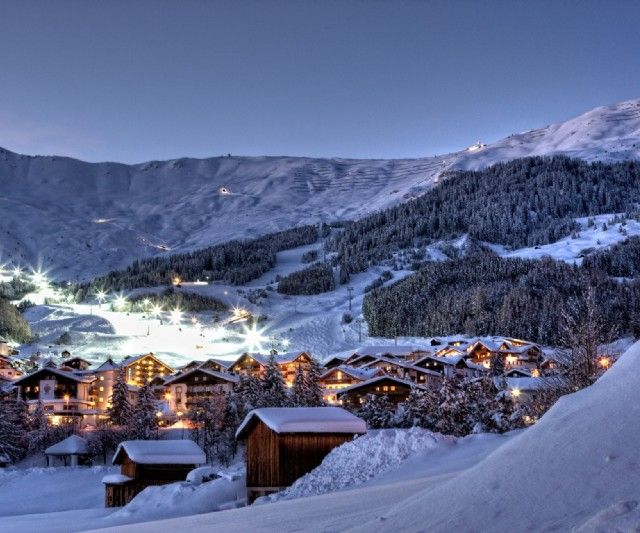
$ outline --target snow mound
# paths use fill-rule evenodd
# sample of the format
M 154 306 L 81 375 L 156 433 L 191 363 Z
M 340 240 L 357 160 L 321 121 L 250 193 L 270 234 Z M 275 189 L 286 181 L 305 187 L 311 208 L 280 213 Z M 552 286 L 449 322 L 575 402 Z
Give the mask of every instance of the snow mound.
M 590 387 L 562 398 L 539 422 L 506 443 L 480 463 L 433 490 L 423 490 L 396 506 L 381 520 L 362 525 L 361 530 L 384 531 L 384 521 L 400 530 L 449 531 L 514 531 L 514 526 L 520 531 L 562 530 L 605 531 L 635 530 L 640 522 L 637 502 L 640 498 L 640 481 L 636 475 L 639 462 L 637 443 L 640 437 L 640 343 L 636 342 L 600 380 Z
M 196 485 L 189 482 L 182 482 L 165 485 L 148 487 L 141 492 L 127 505 L 107 518 L 107 522 L 117 523 L 130 522 L 144 522 L 163 518 L 176 517 L 213 512 L 228 508 L 236 507 L 244 504 L 246 493 L 244 476 L 238 476 L 234 481 L 222 478 Z
M 390 429 L 374 431 L 355 439 L 332 450 L 318 467 L 298 480 L 290 487 L 280 493 L 262 498 L 260 502 L 276 501 L 282 499 L 291 499 L 331 492 L 363 483 L 370 479 L 396 467 L 412 455 L 438 448 L 443 443 L 453 443 L 454 439 L 419 428 L 413 428 L 406 430 Z

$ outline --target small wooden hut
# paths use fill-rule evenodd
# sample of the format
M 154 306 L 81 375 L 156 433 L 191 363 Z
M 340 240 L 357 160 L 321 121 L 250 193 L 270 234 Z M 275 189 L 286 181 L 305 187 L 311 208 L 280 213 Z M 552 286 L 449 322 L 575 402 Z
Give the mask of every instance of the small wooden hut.
M 196 467 L 206 462 L 206 456 L 200 447 L 191 440 L 174 440 L 140 441 L 127 441 L 120 443 L 113 457 L 113 464 L 122 465 L 120 474 L 106 476 L 102 481 L 105 485 L 105 507 L 117 507 L 125 505 L 147 486 L 160 485 L 186 480 L 187 474 Z
M 47 458 L 47 466 L 54 466 L 56 458 L 63 460 L 65 466 L 77 467 L 85 462 L 91 455 L 89 449 L 87 440 L 77 435 L 71 435 L 65 439 L 49 447 L 44 451 Z
M 290 485 L 297 479 L 317 467 L 332 449 L 351 440 L 358 435 L 366 433 L 366 422 L 347 411 L 336 407 L 311 407 L 307 408 L 265 408 L 254 410 L 249 413 L 236 433 L 236 439 L 246 441 L 247 497 L 248 503 L 252 503 L 257 497 L 280 491 Z

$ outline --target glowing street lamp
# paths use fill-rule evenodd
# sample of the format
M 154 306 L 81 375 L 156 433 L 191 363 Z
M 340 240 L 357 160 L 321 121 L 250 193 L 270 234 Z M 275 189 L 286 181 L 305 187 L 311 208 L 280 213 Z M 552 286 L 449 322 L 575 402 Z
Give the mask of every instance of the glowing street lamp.
M 520 389 L 516 388 L 515 388 L 511 390 L 511 393 L 514 398 L 518 398 L 519 397 L 521 393 Z
M 609 358 L 604 356 L 599 359 L 599 364 L 603 369 L 607 369 L 610 365 L 611 363 Z
M 99 304 L 100 309 L 101 307 L 103 302 L 106 298 L 106 293 L 103 291 L 101 290 L 96 293 L 96 297 L 97 297 Z
M 40 271 L 34 271 L 32 274 L 32 279 L 33 283 L 42 288 L 46 287 L 48 283 L 48 278 L 47 280 L 46 274 Z
M 259 352 L 262 351 L 262 343 L 269 339 L 263 335 L 263 330 L 258 330 L 255 323 L 249 328 L 245 328 L 244 337 L 244 343 L 247 347 L 249 351 L 255 351 Z
M 179 325 L 181 322 L 182 317 L 183 313 L 182 312 L 179 308 L 174 308 L 176 309 L 171 310 L 171 322 L 175 325 Z
M 284 349 L 286 349 L 288 348 L 290 344 L 290 340 L 287 338 L 283 338 L 281 342 L 282 345 Z
M 22 274 L 22 269 L 18 266 L 13 268 L 13 276 L 16 278 L 20 278 Z
M 123 295 L 118 295 L 115 300 L 115 307 L 117 311 L 121 311 L 125 308 L 127 300 L 126 299 Z

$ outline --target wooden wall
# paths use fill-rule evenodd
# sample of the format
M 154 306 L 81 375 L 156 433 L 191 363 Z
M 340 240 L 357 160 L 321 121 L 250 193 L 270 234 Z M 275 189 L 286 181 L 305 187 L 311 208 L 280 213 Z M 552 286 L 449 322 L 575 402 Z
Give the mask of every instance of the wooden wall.
M 255 420 L 246 439 L 246 454 L 248 498 L 251 503 L 254 494 L 267 493 L 290 485 L 297 479 L 317 467 L 332 449 L 344 443 L 353 439 L 353 434 L 335 433 L 306 433 L 278 434 L 269 429 L 261 420 Z M 255 491 L 260 487 L 267 491 Z

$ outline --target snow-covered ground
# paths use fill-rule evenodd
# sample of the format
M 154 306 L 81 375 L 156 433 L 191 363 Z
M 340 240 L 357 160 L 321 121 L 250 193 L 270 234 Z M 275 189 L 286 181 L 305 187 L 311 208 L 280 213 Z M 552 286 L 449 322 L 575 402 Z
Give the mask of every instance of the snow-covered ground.
M 80 279 L 125 266 L 140 257 L 194 249 L 235 238 L 248 238 L 306 223 L 357 218 L 423 193 L 438 182 L 443 171 L 454 169 L 477 169 L 497 162 L 530 155 L 565 154 L 590 160 L 598 159 L 613 161 L 638 157 L 640 153 L 640 100 L 633 100 L 595 109 L 568 121 L 511 136 L 492 144 L 441 156 L 408 160 L 360 160 L 281 157 L 222 157 L 207 159 L 185 159 L 129 165 L 114 163 L 88 163 L 59 156 L 29 157 L 0 149 L 0 179 L 4 187 L 0 196 L 4 230 L 0 236 L 1 260 L 50 270 L 58 279 Z
M 348 490 L 205 515 L 120 527 L 119 531 L 181 530 L 190 532 L 309 531 L 461 531 L 590 531 L 637 531 L 640 521 L 640 482 L 637 477 L 639 426 L 635 422 L 640 415 L 640 343 L 635 343 L 596 384 L 562 399 L 532 427 L 506 436 L 485 435 L 471 436 L 443 449 L 413 456 L 397 468 L 365 484 Z
M 385 430 L 364 438 L 348 453 L 357 455 L 355 463 L 336 451 L 326 464 L 319 466 L 315 475 L 299 485 L 297 491 L 304 483 L 306 494 L 332 491 L 324 495 L 250 507 L 246 509 L 251 517 L 255 511 L 256 521 L 232 523 L 227 517 L 245 498 L 242 473 L 238 464 L 228 468 L 223 478 L 201 484 L 179 483 L 146 489 L 127 506 L 116 510 L 103 508 L 104 489 L 100 479 L 105 473 L 114 471 L 103 467 L 91 469 L 72 468 L 12 470 L 0 474 L 0 509 L 14 509 L 9 513 L 0 513 L 0 529 L 3 533 L 46 530 L 52 533 L 80 531 L 109 527 L 119 530 L 126 524 L 137 524 L 149 531 L 165 530 L 151 520 L 183 516 L 195 521 L 196 515 L 220 517 L 220 531 L 224 526 L 230 531 L 277 531 L 290 530 L 295 522 L 293 515 L 277 515 L 295 507 L 280 507 L 319 498 L 318 517 L 336 530 L 338 516 L 350 509 L 361 520 L 371 518 L 373 509 L 386 509 L 415 491 L 436 484 L 477 463 L 502 444 L 509 441 L 514 435 L 477 435 L 458 440 L 440 437 L 423 430 Z M 343 468 L 341 484 L 332 486 L 318 483 L 319 476 L 332 472 L 340 464 Z M 21 507 L 20 498 L 24 499 L 24 494 L 30 494 L 28 507 Z M 11 486 L 2 483 L 3 474 L 15 480 Z M 309 530 L 304 523 L 298 523 L 296 529 Z M 188 524 L 182 531 L 192 530 Z

